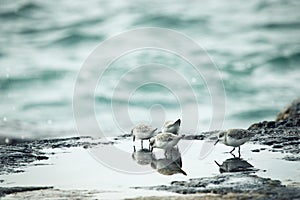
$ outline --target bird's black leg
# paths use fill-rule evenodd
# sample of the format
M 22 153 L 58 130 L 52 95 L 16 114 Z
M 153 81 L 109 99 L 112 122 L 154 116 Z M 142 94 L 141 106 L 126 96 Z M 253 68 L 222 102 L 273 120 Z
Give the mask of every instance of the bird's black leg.
M 141 140 L 141 147 L 143 150 L 143 140 Z
M 134 150 L 135 153 L 136 151 L 136 150 L 135 146 L 133 146 Z
M 151 146 L 150 143 L 150 137 L 149 139 L 149 151 Z
M 230 151 L 231 154 L 235 149 L 235 146 L 233 149 L 233 150 Z
M 167 157 L 167 150 L 165 150 L 164 155 L 166 159 Z
M 133 136 L 133 143 L 135 140 L 135 136 Z
M 238 149 L 239 157 L 240 159 L 241 156 L 240 149 L 240 145 Z

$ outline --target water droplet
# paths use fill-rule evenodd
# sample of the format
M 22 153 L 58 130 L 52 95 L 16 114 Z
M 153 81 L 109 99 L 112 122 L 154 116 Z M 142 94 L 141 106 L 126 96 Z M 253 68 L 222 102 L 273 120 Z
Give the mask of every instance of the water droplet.
M 52 124 L 52 120 L 48 119 L 50 120 L 47 120 L 48 125 L 49 124 Z
M 3 121 L 6 122 L 7 120 L 7 118 L 5 117 L 3 117 Z
M 8 144 L 10 143 L 10 139 L 9 138 L 5 138 L 5 143 Z
M 197 79 L 193 77 L 191 80 L 193 84 L 194 83 L 198 80 Z
M 7 78 L 11 77 L 10 76 L 7 72 L 6 77 Z

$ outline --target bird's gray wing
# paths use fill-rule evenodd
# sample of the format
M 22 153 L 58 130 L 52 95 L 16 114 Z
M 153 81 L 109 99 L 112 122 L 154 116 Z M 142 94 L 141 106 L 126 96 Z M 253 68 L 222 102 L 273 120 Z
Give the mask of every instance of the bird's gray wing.
M 164 133 L 162 134 L 157 135 L 158 138 L 163 141 L 172 141 L 174 138 L 175 137 L 171 134 Z

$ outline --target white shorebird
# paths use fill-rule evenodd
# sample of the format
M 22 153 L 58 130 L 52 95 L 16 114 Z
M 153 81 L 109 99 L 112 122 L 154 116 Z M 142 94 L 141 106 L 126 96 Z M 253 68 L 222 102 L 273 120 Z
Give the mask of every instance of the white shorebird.
M 157 128 L 154 128 L 150 125 L 144 124 L 140 124 L 136 126 L 131 130 L 131 132 L 133 136 L 133 140 L 134 142 L 136 138 L 141 140 L 141 144 L 143 147 L 143 140 L 145 140 L 149 139 L 155 135 L 155 130 L 156 132 Z M 150 143 L 150 140 L 149 141 Z
M 172 133 L 178 135 L 179 130 L 180 128 L 181 120 L 179 119 L 174 122 L 175 121 L 166 121 L 163 126 L 161 130 L 163 132 L 167 132 Z
M 155 148 L 159 148 L 163 149 L 168 150 L 172 149 L 184 136 L 185 135 L 176 135 L 172 133 L 164 132 L 162 133 L 160 133 L 150 139 L 150 145 L 152 149 Z
M 236 147 L 238 147 L 239 157 L 240 155 L 240 146 L 249 140 L 253 135 L 253 133 L 243 129 L 230 129 L 228 130 L 219 132 L 218 139 L 215 143 L 215 145 L 220 141 L 225 144 L 225 145 L 234 147 L 232 151 L 229 152 L 231 153 L 234 151 Z

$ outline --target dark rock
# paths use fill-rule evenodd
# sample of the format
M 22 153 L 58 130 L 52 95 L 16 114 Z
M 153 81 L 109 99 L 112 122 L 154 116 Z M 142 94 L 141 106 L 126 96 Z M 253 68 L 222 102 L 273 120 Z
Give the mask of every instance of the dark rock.
M 299 98 L 295 100 L 289 105 L 285 108 L 277 115 L 276 120 L 277 121 L 288 119 L 294 118 L 292 119 L 299 118 L 300 116 L 300 98 Z
M 282 159 L 289 161 L 300 161 L 300 156 L 299 155 L 297 156 L 286 156 Z
M 125 138 L 132 137 L 132 134 L 130 132 L 129 134 L 125 134 L 118 136 L 121 138 Z
M 263 128 L 275 128 L 276 126 L 276 122 L 274 121 L 265 121 L 257 123 L 251 125 L 248 129 L 249 131 L 254 130 L 260 129 Z
M 275 121 L 269 121 L 268 123 L 267 121 L 266 127 L 269 128 L 275 128 L 275 123 L 276 125 Z
M 46 160 L 50 157 L 44 156 L 37 156 L 36 159 L 39 160 Z
M 219 194 L 223 195 L 231 193 L 238 194 L 260 194 L 262 199 L 295 199 L 300 198 L 300 188 L 286 186 L 282 185 L 280 181 L 267 178 L 263 178 L 256 175 L 241 173 L 226 173 L 214 177 L 210 177 L 191 179 L 188 181 L 175 181 L 170 184 L 172 185 L 166 186 L 167 185 L 144 187 L 135 187 L 141 189 L 146 189 L 164 191 L 174 192 L 182 194 L 193 194 L 197 193 L 201 194 L 206 193 L 204 194 L 210 193 Z
M 247 130 L 254 132 L 255 136 L 249 140 L 255 143 L 272 146 L 276 149 L 280 148 L 284 148 L 285 152 L 300 154 L 300 147 L 299 149 L 300 141 L 300 104 L 300 98 L 288 106 L 288 108 L 281 112 L 277 117 L 276 121 L 265 121 L 253 124 Z
M 203 135 L 186 135 L 186 137 L 185 135 L 183 139 L 186 140 L 204 140 L 205 136 Z
M 0 197 L 2 197 L 9 194 L 20 192 L 32 191 L 37 190 L 50 189 L 54 187 L 0 187 Z
M 280 144 L 275 144 L 277 145 L 273 145 L 273 148 L 282 148 L 284 146 Z

